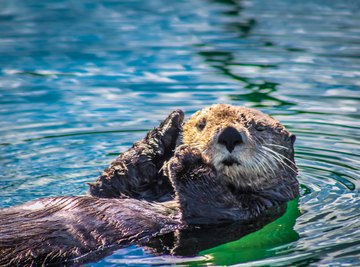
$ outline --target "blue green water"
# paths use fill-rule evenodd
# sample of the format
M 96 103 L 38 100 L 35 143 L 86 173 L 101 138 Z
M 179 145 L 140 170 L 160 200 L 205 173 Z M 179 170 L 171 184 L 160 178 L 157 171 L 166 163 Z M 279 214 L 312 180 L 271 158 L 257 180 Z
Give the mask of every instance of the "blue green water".
M 281 0 L 252 0 L 246 1 L 226 0 L 142 1 L 138 0 L 106 1 L 0 0 L 0 207 L 10 207 L 36 198 L 48 196 L 85 194 L 87 190 L 86 182 L 93 181 L 104 167 L 120 152 L 125 150 L 174 109 L 181 108 L 189 115 L 202 107 L 219 102 L 258 108 L 278 119 L 297 135 L 296 160 L 300 170 L 301 198 L 291 202 L 285 215 L 262 229 L 233 242 L 203 251 L 197 257 L 187 258 L 164 256 L 154 256 L 142 248 L 134 246 L 120 250 L 98 262 L 88 266 L 122 266 L 127 264 L 141 266 L 177 264 L 184 266 L 218 265 L 285 266 L 291 265 L 350 266 L 360 265 L 360 163 L 360 2 L 355 0 Z

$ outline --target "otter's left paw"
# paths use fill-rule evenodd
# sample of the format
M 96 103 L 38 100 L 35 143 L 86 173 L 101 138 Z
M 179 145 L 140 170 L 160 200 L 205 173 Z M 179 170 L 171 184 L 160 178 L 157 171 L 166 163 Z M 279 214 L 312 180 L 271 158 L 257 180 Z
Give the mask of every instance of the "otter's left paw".
M 174 155 L 167 164 L 166 169 L 167 174 L 174 183 L 175 180 L 190 179 L 194 179 L 196 175 L 195 174 L 201 169 L 208 168 L 207 164 L 201 153 L 201 151 L 196 148 L 191 147 L 186 145 L 180 145 L 176 150 Z

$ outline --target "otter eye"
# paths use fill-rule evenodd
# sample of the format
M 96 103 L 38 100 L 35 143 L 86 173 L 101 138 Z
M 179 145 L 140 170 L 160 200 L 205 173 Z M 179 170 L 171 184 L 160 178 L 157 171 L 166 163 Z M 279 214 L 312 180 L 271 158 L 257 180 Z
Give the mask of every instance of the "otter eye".
M 206 119 L 202 119 L 201 122 L 200 120 L 196 126 L 198 129 L 199 130 L 201 131 L 205 128 L 206 124 Z
M 255 129 L 258 131 L 264 131 L 266 127 L 263 125 L 255 125 Z

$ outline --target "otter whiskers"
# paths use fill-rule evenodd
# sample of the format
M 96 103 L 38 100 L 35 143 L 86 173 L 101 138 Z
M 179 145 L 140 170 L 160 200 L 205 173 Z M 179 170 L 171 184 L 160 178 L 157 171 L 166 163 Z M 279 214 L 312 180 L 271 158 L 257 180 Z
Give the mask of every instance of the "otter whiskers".
M 269 146 L 274 146 L 288 150 L 290 149 L 286 147 L 281 145 L 275 144 L 266 144 Z
M 258 163 L 262 165 L 261 166 L 263 171 L 262 173 L 265 173 L 270 171 L 273 175 L 276 175 L 274 168 L 271 165 L 276 166 L 276 165 L 272 158 L 267 156 L 269 155 L 265 152 L 261 150 L 256 154 L 260 157 L 261 160 L 257 160 Z
M 284 167 L 286 167 L 293 171 L 295 173 L 297 173 L 297 170 L 296 170 L 287 163 L 286 161 L 291 162 L 289 163 L 293 164 L 295 163 L 283 155 L 279 153 L 264 145 L 262 145 L 262 148 L 266 150 L 266 151 L 270 153 L 277 162 Z

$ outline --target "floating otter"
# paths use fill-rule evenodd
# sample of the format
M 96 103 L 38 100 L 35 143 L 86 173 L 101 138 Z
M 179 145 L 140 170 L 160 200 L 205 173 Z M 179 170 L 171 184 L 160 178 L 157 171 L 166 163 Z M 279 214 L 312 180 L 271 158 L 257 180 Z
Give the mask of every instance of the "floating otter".
M 156 237 L 168 234 L 176 230 L 185 231 L 195 225 L 208 225 L 239 222 L 243 225 L 250 221 L 270 222 L 263 215 L 273 212 L 278 216 L 283 212 L 286 201 L 295 198 L 299 192 L 293 146 L 295 139 L 278 121 L 258 111 L 248 108 L 219 104 L 204 109 L 194 114 L 182 127 L 183 115 L 182 110 L 175 111 L 157 128 L 149 132 L 144 139 L 136 143 L 127 151 L 114 160 L 95 182 L 90 184 L 90 196 L 46 198 L 32 201 L 19 206 L 0 210 L 0 265 L 9 266 L 17 265 L 76 264 L 103 256 L 120 247 L 131 244 L 155 244 Z M 221 242 L 231 241 L 231 233 L 222 238 Z M 232 238 L 242 236 L 237 232 Z M 244 229 L 236 227 L 230 229 Z

